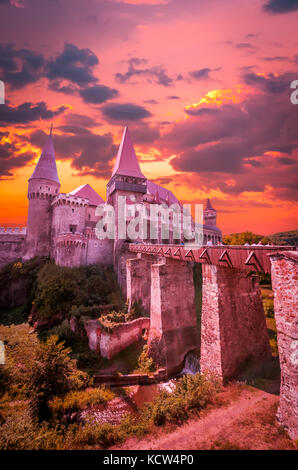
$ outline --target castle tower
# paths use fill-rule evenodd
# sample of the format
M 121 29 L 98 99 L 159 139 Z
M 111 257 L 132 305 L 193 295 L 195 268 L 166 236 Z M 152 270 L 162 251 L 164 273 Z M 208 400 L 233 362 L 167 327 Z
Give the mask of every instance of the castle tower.
M 29 205 L 27 223 L 27 230 L 25 244 L 25 253 L 24 260 L 29 259 L 35 256 L 50 256 L 52 213 L 51 203 L 54 197 L 59 194 L 60 184 L 57 171 L 54 148 L 52 137 L 52 127 L 51 130 L 35 169 L 28 181 L 28 192 L 27 196 L 29 201 Z
M 107 202 L 113 205 L 115 213 L 116 222 L 115 227 L 116 231 L 115 236 L 115 241 L 117 243 L 119 231 L 117 213 L 118 215 L 118 196 L 126 196 L 126 204 L 143 204 L 143 196 L 147 191 L 147 178 L 142 174 L 133 145 L 127 126 L 125 127 L 116 160 L 111 179 L 107 185 Z M 131 213 L 127 218 L 132 217 L 136 214 Z
M 206 204 L 206 206 L 204 210 L 204 224 L 208 227 L 212 227 L 210 228 L 217 227 L 217 212 L 213 207 L 208 197 Z

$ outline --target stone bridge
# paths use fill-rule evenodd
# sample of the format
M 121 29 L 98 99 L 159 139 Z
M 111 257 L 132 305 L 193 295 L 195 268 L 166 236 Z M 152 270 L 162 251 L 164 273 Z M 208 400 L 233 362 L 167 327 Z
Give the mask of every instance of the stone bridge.
M 253 271 L 271 273 L 274 293 L 274 304 L 281 372 L 281 394 L 278 415 L 280 421 L 289 431 L 292 438 L 298 438 L 298 330 L 297 304 L 298 290 L 298 254 L 295 247 L 273 246 L 204 246 L 199 248 L 194 246 L 129 244 L 129 253 L 126 253 L 126 294 L 130 305 L 135 301 L 142 300 L 144 306 L 150 313 L 150 327 L 148 343 L 150 353 L 159 365 L 166 367 L 167 375 L 171 376 L 181 369 L 187 353 L 200 347 L 200 361 L 201 371 L 214 373 L 220 377 L 223 382 L 237 375 L 248 361 L 261 362 L 271 359 L 271 351 L 259 284 L 258 276 Z M 197 319 L 193 270 L 194 263 L 202 263 L 202 303 L 200 325 Z

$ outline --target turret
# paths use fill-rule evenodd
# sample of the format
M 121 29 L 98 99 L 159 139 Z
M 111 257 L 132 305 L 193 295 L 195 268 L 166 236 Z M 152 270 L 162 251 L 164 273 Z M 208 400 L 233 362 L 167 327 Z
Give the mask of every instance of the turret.
M 25 254 L 24 259 L 29 259 L 35 256 L 49 256 L 51 248 L 51 236 L 52 214 L 51 203 L 54 197 L 59 194 L 60 184 L 57 171 L 54 148 L 52 137 L 52 126 L 51 130 L 35 169 L 28 181 L 28 192 L 27 196 L 29 201 L 28 217 L 27 222 L 27 231 L 25 243 Z
M 129 128 L 125 127 L 111 178 L 107 186 L 107 202 L 113 205 L 114 207 L 116 218 L 116 234 L 115 239 L 117 242 L 118 236 L 118 220 L 117 216 L 118 212 L 118 196 L 126 196 L 126 204 L 142 204 L 144 195 L 147 191 L 147 178 L 142 174 L 128 129 Z
M 208 227 L 217 227 L 217 213 L 216 211 L 211 204 L 211 203 L 208 197 L 206 204 L 206 206 L 204 210 L 204 224 Z

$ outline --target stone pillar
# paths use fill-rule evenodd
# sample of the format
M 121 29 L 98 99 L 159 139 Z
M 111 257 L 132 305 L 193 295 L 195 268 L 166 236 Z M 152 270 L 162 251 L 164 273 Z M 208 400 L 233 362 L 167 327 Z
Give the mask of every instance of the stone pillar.
M 202 269 L 202 303 L 201 326 L 201 368 L 202 372 L 208 371 L 216 374 L 223 381 L 236 375 L 247 360 L 257 361 L 270 358 L 271 352 L 260 290 L 257 276 L 248 276 L 246 272 L 232 268 L 203 264 Z
M 150 313 L 151 275 L 151 266 L 154 261 L 154 259 L 148 256 L 143 256 L 139 253 L 135 259 L 126 259 L 126 270 L 127 292 L 127 297 L 129 309 L 130 309 L 134 302 L 142 301 L 142 305 L 147 312 Z
M 153 264 L 151 267 L 151 294 L 150 327 L 148 343 L 148 350 L 150 355 L 154 358 L 158 365 L 166 367 L 166 371 L 168 376 L 173 374 L 179 370 L 183 364 L 185 356 L 188 352 L 198 347 L 197 320 L 195 306 L 195 296 L 192 267 L 190 263 L 170 259 L 166 259 L 164 263 Z
M 278 420 L 287 430 L 292 439 L 298 439 L 298 304 L 298 253 L 294 252 L 282 252 L 271 255 L 272 286 L 274 291 L 274 307 L 277 332 L 277 336 L 281 373 L 280 400 L 277 416 Z

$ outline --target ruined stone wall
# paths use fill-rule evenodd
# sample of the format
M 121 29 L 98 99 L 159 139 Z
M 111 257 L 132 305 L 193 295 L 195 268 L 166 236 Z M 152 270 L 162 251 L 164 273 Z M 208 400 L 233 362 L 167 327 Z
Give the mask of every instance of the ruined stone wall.
M 248 276 L 246 272 L 236 269 L 204 264 L 202 268 L 202 276 L 203 280 L 202 293 L 201 338 L 201 370 L 215 373 L 224 380 L 234 376 L 248 360 L 257 361 L 271 357 L 271 353 L 260 289 L 257 276 Z
M 194 288 L 192 267 L 191 263 L 183 262 L 170 259 L 166 259 L 164 264 L 153 264 L 151 268 L 151 298 L 150 321 L 150 329 L 148 343 L 150 353 L 158 364 L 162 366 L 166 366 L 167 374 L 169 375 L 173 374 L 179 370 L 183 364 L 186 354 L 197 347 L 199 343 L 197 327 L 197 320 L 195 306 L 195 292 Z
M 282 252 L 282 253 L 271 256 L 272 272 L 272 285 L 274 292 L 274 306 L 277 334 L 278 347 L 280 360 L 281 372 L 280 403 L 277 416 L 280 423 L 287 429 L 290 436 L 294 439 L 298 439 L 298 303 L 298 254 L 293 252 Z
M 88 337 L 90 349 L 99 353 L 105 358 L 110 359 L 121 351 L 137 341 L 142 337 L 144 330 L 148 330 L 150 322 L 149 318 L 139 318 L 130 322 L 115 325 L 110 331 L 105 331 L 97 320 L 89 320 L 85 322 L 85 329 Z

